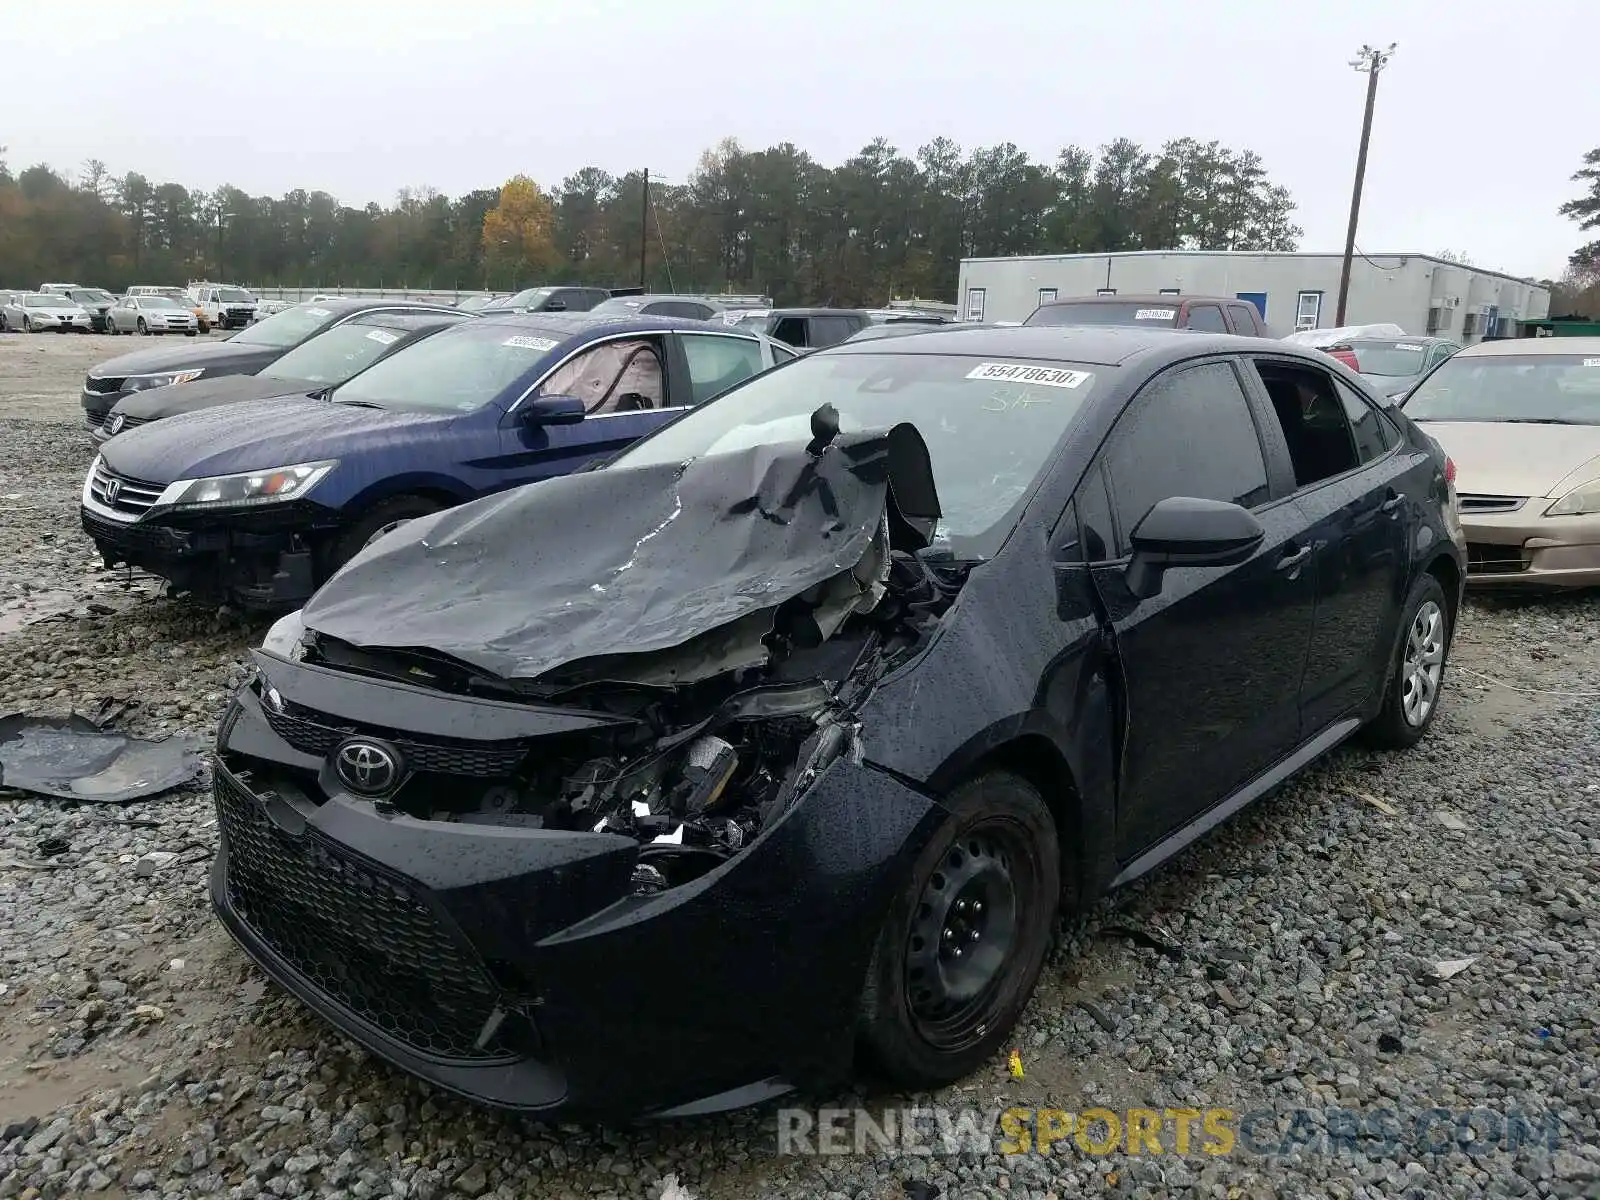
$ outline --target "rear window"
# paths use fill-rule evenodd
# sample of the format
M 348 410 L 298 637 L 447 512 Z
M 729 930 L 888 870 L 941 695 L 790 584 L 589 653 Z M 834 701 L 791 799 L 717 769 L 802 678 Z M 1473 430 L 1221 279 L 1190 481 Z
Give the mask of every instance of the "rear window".
M 1347 343 L 1357 358 L 1359 372 L 1375 376 L 1400 377 L 1421 374 L 1429 347 L 1421 343 L 1398 340 L 1373 340 L 1357 339 Z
M 1031 326 L 1104 325 L 1121 326 L 1176 326 L 1179 310 L 1177 306 L 1134 302 L 1120 303 L 1087 302 L 1083 303 L 1055 303 L 1039 307 L 1024 324 Z

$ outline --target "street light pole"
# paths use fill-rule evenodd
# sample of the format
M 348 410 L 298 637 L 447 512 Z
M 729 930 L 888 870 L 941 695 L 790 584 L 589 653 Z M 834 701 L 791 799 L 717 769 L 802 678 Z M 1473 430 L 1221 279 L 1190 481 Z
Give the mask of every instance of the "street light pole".
M 1374 110 L 1378 76 L 1393 55 L 1397 44 L 1392 43 L 1385 49 L 1379 50 L 1365 44 L 1349 64 L 1356 70 L 1369 75 L 1364 116 L 1359 148 L 1336 308 L 1335 327 L 1342 327 L 1345 321 L 1352 262 Z

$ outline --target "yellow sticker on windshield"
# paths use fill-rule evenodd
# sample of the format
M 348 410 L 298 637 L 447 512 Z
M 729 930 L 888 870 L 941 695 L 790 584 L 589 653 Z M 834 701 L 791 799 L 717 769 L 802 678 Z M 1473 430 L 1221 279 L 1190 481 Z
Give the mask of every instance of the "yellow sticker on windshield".
M 1093 378 L 1091 373 L 1061 368 L 1053 368 L 1021 363 L 1002 363 L 986 362 L 980 364 L 967 374 L 966 378 L 1076 389 Z

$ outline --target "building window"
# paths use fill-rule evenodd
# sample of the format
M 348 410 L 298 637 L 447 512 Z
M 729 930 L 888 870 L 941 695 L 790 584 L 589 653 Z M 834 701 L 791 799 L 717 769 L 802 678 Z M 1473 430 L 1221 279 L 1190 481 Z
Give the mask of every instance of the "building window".
M 1044 288 L 1042 287 L 1038 289 L 1038 304 L 1042 305 L 1056 300 L 1058 296 L 1058 289 L 1054 288 Z
M 1322 291 L 1300 291 L 1297 300 L 1296 330 L 1304 330 L 1315 329 L 1319 327 L 1323 295 Z
M 1426 333 L 1432 335 L 1448 329 L 1450 325 L 1449 311 L 1441 305 L 1436 305 L 1429 308 L 1426 326 Z
M 1181 294 L 1180 289 L 1176 288 L 1161 288 L 1158 294 L 1163 295 L 1170 295 L 1175 296 Z
M 986 288 L 968 288 L 967 299 L 966 320 L 976 322 L 982 322 L 984 318 L 986 299 Z
M 1116 288 L 1100 288 L 1102 289 L 1097 289 L 1095 294 L 1098 296 L 1113 296 L 1117 294 Z
M 1479 331 L 1480 314 L 1476 312 L 1469 312 L 1464 315 L 1462 329 L 1462 336 L 1467 337 L 1475 336 Z

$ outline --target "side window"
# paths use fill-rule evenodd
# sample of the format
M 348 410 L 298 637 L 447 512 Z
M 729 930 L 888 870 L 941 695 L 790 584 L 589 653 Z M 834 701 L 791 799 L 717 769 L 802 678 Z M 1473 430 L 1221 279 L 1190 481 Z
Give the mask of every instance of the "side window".
M 1354 438 L 1332 376 L 1312 366 L 1260 360 L 1254 363 L 1284 434 L 1299 489 L 1358 467 L 1359 463 Z
M 1189 310 L 1187 327 L 1194 330 L 1224 333 L 1228 331 L 1223 319 L 1221 309 L 1215 305 L 1196 305 Z
M 1359 459 L 1363 464 L 1381 457 L 1395 444 L 1396 435 L 1384 417 L 1344 381 L 1336 380 L 1335 384 L 1351 427 Z
M 1085 477 L 1074 498 L 1079 526 L 1079 545 L 1083 562 L 1098 562 L 1113 558 L 1117 542 L 1104 469 L 1096 464 Z
M 540 393 L 546 396 L 567 395 L 583 399 L 588 415 L 661 408 L 666 400 L 661 358 L 654 344 L 649 340 L 629 339 L 604 343 L 578 355 L 556 370 L 541 386 Z
M 752 338 L 713 335 L 681 334 L 681 340 L 688 366 L 693 404 L 702 403 L 763 370 L 759 343 Z
M 794 350 L 789 349 L 782 345 L 775 343 L 772 346 L 772 352 L 775 364 L 781 364 L 785 362 L 791 361 L 799 356 Z
M 770 332 L 770 336 L 791 346 L 800 347 L 808 347 L 806 320 L 801 317 L 785 317 L 777 321 Z
M 1146 386 L 1119 420 L 1105 459 L 1114 509 L 1123 534 L 1118 540 L 1119 553 L 1127 553 L 1127 535 L 1158 501 L 1177 495 L 1231 502 L 1254 508 L 1270 499 L 1265 459 L 1250 407 L 1232 366 L 1222 361 L 1169 371 Z
M 852 318 L 836 315 L 819 315 L 811 318 L 811 332 L 810 345 L 814 347 L 824 347 L 831 346 L 843 341 L 855 332 L 857 327 Z
M 1228 307 L 1235 333 L 1245 336 L 1257 336 L 1260 331 L 1255 316 L 1254 309 L 1245 305 L 1236 305 Z

